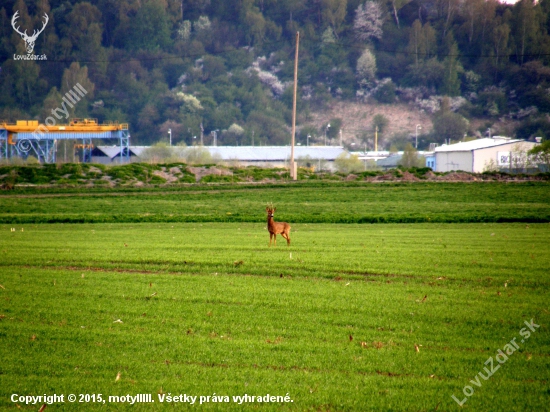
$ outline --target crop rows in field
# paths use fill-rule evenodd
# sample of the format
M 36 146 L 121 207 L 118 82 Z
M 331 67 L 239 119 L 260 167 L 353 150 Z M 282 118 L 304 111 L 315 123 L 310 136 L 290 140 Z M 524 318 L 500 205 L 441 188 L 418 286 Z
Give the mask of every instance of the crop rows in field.
M 47 192 L 37 190 L 0 196 L 0 223 L 50 223 L 167 222 L 259 222 L 265 220 L 265 204 L 272 201 L 277 208 L 276 218 L 299 223 L 408 223 L 431 222 L 463 223 L 470 222 L 522 222 L 531 223 L 550 222 L 550 183 L 532 182 L 512 184 L 498 183 L 389 183 L 384 184 L 325 182 L 316 184 L 308 183 L 250 186 L 231 185 L 220 187 L 198 186 L 168 190 L 164 189 L 111 189 L 87 192 L 70 190 L 59 190 Z

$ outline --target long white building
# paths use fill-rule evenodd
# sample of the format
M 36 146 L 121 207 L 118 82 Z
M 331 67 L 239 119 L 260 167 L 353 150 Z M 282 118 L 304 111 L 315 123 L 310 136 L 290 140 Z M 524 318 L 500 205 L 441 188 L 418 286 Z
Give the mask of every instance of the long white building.
M 289 167 L 290 154 L 291 150 L 290 146 L 191 146 L 184 149 L 190 150 L 201 148 L 209 151 L 213 158 L 226 163 L 235 163 L 241 166 L 276 167 Z M 295 146 L 294 156 L 296 161 L 300 161 L 304 165 L 326 170 L 334 170 L 334 160 L 340 155 L 347 152 L 343 147 L 337 146 Z M 92 163 L 112 164 L 120 162 L 120 146 L 97 146 L 92 152 Z M 137 162 L 144 161 L 141 157 L 144 150 L 148 149 L 148 146 L 130 146 L 130 162 Z M 184 148 L 178 147 L 179 151 Z

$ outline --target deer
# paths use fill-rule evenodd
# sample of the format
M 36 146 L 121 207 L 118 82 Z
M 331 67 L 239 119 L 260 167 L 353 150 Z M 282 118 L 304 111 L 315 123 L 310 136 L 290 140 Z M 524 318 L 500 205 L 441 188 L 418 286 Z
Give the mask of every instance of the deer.
M 45 28 L 48 23 L 49 19 L 48 15 L 44 12 L 44 17 L 45 21 L 43 23 L 43 27 L 39 30 L 34 30 L 32 36 L 27 35 L 27 30 L 21 32 L 19 27 L 20 26 L 16 27 L 16 22 L 19 17 L 19 11 L 17 11 L 12 18 L 11 24 L 14 29 L 22 38 L 26 44 L 26 49 L 28 54 L 32 54 L 35 46 L 35 42 L 38 36 Z
M 276 209 L 272 204 L 266 207 L 267 217 L 267 225 L 270 235 L 270 246 L 273 239 L 274 246 L 276 246 L 276 235 L 281 233 L 281 236 L 287 240 L 287 246 L 290 246 L 290 239 L 289 235 L 291 227 L 288 223 L 284 222 L 275 222 L 273 219 L 274 211 L 275 213 Z

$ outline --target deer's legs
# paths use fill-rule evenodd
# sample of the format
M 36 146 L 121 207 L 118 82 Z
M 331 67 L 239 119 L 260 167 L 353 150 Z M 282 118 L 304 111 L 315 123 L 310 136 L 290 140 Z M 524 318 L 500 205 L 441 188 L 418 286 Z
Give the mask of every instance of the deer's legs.
M 287 233 L 283 233 L 281 234 L 287 241 L 287 245 L 290 245 L 290 241 L 289 234 Z

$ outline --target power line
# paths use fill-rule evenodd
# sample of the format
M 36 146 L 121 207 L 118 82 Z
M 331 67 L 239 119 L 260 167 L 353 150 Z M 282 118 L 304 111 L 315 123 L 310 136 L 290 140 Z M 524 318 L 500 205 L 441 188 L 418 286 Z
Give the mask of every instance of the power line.
M 79 60 L 75 59 L 53 60 L 42 60 L 41 63 L 71 63 L 75 62 L 84 63 L 125 63 L 135 61 L 154 61 L 173 60 L 191 58 L 198 58 L 209 55 L 222 55 L 236 52 L 248 49 L 254 49 L 254 46 L 231 46 L 230 48 L 223 50 L 180 55 L 176 54 L 171 54 L 162 56 L 148 57 L 133 57 L 118 59 L 94 60 Z M 392 50 L 374 47 L 373 53 L 384 53 L 396 55 L 416 56 L 445 58 L 445 57 L 468 58 L 510 58 L 514 57 L 519 58 L 537 58 L 550 56 L 550 53 L 524 54 L 505 54 L 499 55 L 469 54 L 425 53 L 411 52 L 404 50 Z M 348 49 L 366 50 L 367 45 L 355 43 L 339 41 L 324 44 L 325 48 L 334 45 Z M 257 47 L 268 47 L 280 44 L 285 44 L 291 47 L 292 43 L 287 39 L 281 39 L 279 40 L 259 43 Z M 315 43 L 316 46 L 322 46 L 321 42 L 305 39 L 304 38 L 303 43 Z

